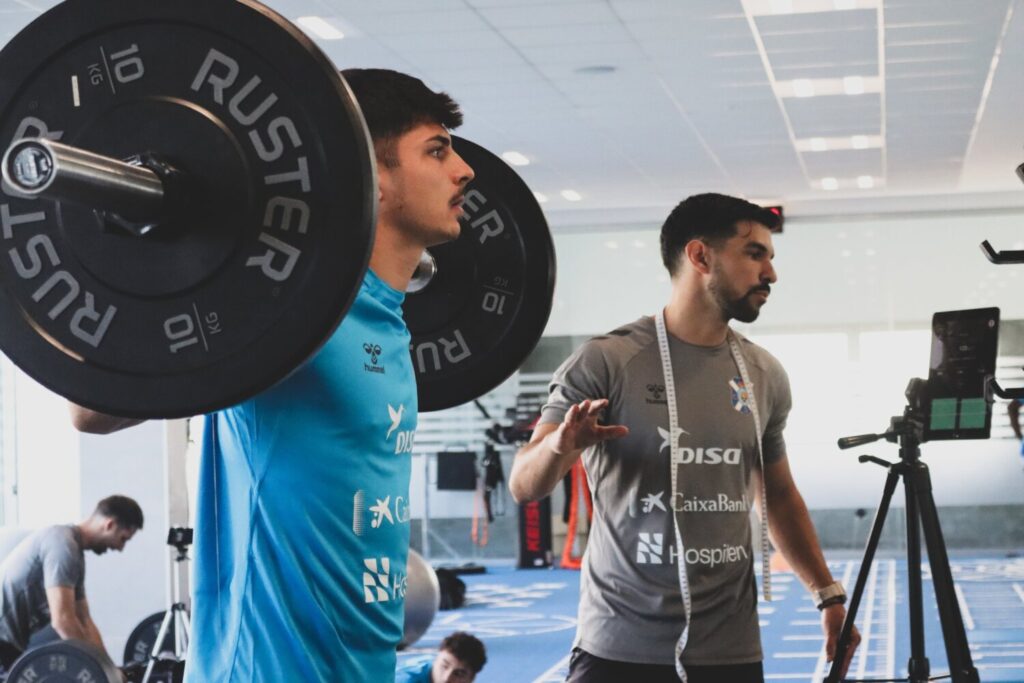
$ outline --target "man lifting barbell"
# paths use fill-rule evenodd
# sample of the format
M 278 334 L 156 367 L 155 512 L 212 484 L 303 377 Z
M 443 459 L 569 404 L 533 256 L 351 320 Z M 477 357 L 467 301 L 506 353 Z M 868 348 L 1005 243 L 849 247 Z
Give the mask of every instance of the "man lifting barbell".
M 783 434 L 791 403 L 788 378 L 776 358 L 729 328 L 730 320 L 755 321 L 776 279 L 771 231 L 779 219 L 768 210 L 737 198 L 707 193 L 685 199 L 670 213 L 661 230 L 662 258 L 673 286 L 665 309 L 587 342 L 554 373 L 549 400 L 529 444 L 517 452 L 509 480 L 512 495 L 521 502 L 547 495 L 581 455 L 594 493 L 595 515 L 583 565 L 578 626 L 568 680 L 577 683 L 609 683 L 626 680 L 751 683 L 764 681 L 749 510 L 760 508 L 764 595 L 770 600 L 769 535 L 811 593 L 821 616 L 828 658 L 832 658 L 845 616 L 843 587 L 830 576 L 808 513 L 790 472 Z M 859 639 L 857 633 L 842 665 L 844 673 Z
M 375 240 L 365 281 L 341 325 L 319 353 L 286 380 L 242 404 L 206 417 L 197 525 L 193 636 L 186 669 L 188 681 L 384 680 L 394 674 L 396 646 L 402 635 L 405 562 L 409 538 L 408 515 L 399 508 L 377 527 L 364 523 L 365 511 L 353 502 L 364 496 L 393 503 L 408 499 L 412 439 L 416 428 L 416 386 L 409 354 L 409 335 L 401 314 L 402 296 L 425 248 L 458 237 L 464 189 L 474 172 L 452 148 L 450 130 L 462 124 L 458 107 L 446 94 L 432 92 L 418 79 L 386 70 L 348 70 L 343 73 L 364 114 L 373 141 L 379 175 L 379 206 Z M 135 423 L 74 406 L 76 428 L 103 433 Z M 373 373 L 364 368 L 364 343 L 374 346 Z
M 401 627 L 409 517 L 409 462 L 418 411 L 444 409 L 478 397 L 510 376 L 537 342 L 552 308 L 554 249 L 542 212 L 526 184 L 493 153 L 447 132 L 462 120 L 455 103 L 406 75 L 381 71 L 346 71 L 351 90 L 328 58 L 296 27 L 254 0 L 65 0 L 35 20 L 0 51 L 0 139 L 7 143 L 0 199 L 0 349 L 26 373 L 71 401 L 75 426 L 93 432 L 117 431 L 146 419 L 216 413 L 206 418 L 197 526 L 193 635 L 188 675 L 192 681 L 277 680 L 384 680 L 392 674 Z M 91 665 L 86 647 L 63 653 Z
M 77 639 L 89 642 L 105 653 L 103 642 L 98 629 L 92 620 L 85 592 L 85 550 L 101 555 L 108 550 L 122 551 L 125 545 L 143 525 L 143 513 L 137 502 L 125 496 L 115 495 L 102 499 L 89 517 L 77 524 L 50 526 L 34 532 L 22 540 L 0 564 L 0 676 L 7 672 L 28 646 L 31 635 L 49 624 L 62 639 Z

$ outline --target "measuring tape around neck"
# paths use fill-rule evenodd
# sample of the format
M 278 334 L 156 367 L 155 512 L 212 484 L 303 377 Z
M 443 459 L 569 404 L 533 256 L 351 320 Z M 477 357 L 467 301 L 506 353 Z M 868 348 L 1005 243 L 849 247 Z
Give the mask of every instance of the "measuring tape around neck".
M 659 311 L 655 319 L 669 414 L 671 502 L 675 538 L 680 589 L 685 611 L 686 622 L 675 649 L 675 664 L 677 673 L 683 683 L 687 680 L 681 657 L 687 641 L 692 609 L 692 605 L 686 568 L 685 553 L 678 514 L 682 510 L 676 506 L 680 495 L 678 484 L 678 470 L 683 460 L 678 444 L 679 431 L 675 386 L 668 339 L 663 311 Z M 761 472 L 761 496 L 760 513 L 761 521 L 762 591 L 766 601 L 772 601 L 768 530 L 766 482 L 762 438 L 762 424 L 749 373 L 737 339 L 730 328 L 727 335 L 731 353 L 749 396 L 747 403 L 755 423 L 758 456 Z

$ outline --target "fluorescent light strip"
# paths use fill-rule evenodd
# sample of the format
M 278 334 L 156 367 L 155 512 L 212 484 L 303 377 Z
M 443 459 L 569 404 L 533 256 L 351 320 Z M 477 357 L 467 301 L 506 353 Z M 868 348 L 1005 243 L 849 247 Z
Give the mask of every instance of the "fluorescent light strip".
M 878 8 L 883 0 L 743 0 L 743 6 L 751 16 L 812 13 Z
M 797 79 L 789 81 L 776 81 L 773 85 L 776 95 L 781 98 L 839 95 L 854 95 L 880 93 L 883 87 L 883 79 L 879 76 L 852 76 L 843 78 L 819 79 Z
M 852 188 L 867 189 L 877 188 L 884 185 L 883 179 L 870 175 L 862 175 L 855 178 L 846 178 L 824 177 L 814 181 L 811 184 L 814 189 L 829 191 Z
M 578 201 L 582 200 L 582 196 L 574 190 L 570 189 L 565 189 L 560 192 L 561 196 L 565 199 L 569 201 Z
M 345 34 L 323 18 L 316 16 L 305 16 L 297 18 L 296 23 L 305 30 L 317 37 L 326 40 L 336 40 L 344 38 Z
M 877 149 L 883 147 L 883 138 L 879 135 L 857 135 L 853 136 L 829 137 L 804 138 L 795 140 L 795 146 L 798 151 L 803 153 L 858 149 Z

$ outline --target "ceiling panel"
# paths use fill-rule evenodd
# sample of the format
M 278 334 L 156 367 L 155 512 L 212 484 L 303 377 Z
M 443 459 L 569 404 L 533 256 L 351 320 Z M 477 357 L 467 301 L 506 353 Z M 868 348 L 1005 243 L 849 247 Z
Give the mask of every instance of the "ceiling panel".
M 546 207 L 561 216 L 593 209 L 641 212 L 675 203 L 688 188 L 722 189 L 816 208 L 857 198 L 859 208 L 912 196 L 917 203 L 1024 206 L 1012 168 L 1024 160 L 1024 87 L 1024 7 L 1019 0 L 889 0 L 876 9 L 748 16 L 740 0 L 273 0 L 268 5 L 288 17 L 320 15 L 347 33 L 345 40 L 316 40 L 339 66 L 378 66 L 410 72 L 459 99 L 466 113 L 465 135 L 497 150 L 517 148 L 534 161 L 520 171 L 533 187 L 552 197 Z M 798 78 L 837 79 L 850 75 L 883 76 L 882 93 L 778 99 L 774 87 Z M 800 154 L 793 143 L 806 138 L 883 133 L 884 149 Z M 0 0 L 0 36 L 10 36 L 55 2 L 50 0 Z M 812 183 L 828 174 L 843 180 L 842 190 L 828 193 Z M 857 189 L 851 179 L 866 173 L 887 180 L 872 189 Z M 573 204 L 558 197 L 559 190 L 570 185 L 585 197 Z M 609 73 L 587 73 L 585 67 L 611 66 Z

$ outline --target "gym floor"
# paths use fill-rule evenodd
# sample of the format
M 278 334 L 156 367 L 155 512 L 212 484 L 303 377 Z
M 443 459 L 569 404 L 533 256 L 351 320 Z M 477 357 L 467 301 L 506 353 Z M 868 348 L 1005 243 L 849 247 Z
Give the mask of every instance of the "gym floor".
M 575 626 L 579 573 L 567 570 L 517 570 L 501 565 L 489 566 L 486 574 L 461 576 L 467 584 L 467 602 L 463 608 L 438 613 L 429 630 L 411 651 L 400 653 L 400 659 L 431 657 L 441 639 L 453 630 L 465 630 L 479 636 L 488 646 L 488 663 L 477 679 L 478 683 L 553 683 L 564 680 Z M 983 682 L 1024 682 L 1024 560 L 1013 553 L 952 557 L 951 564 L 974 663 Z M 906 559 L 877 559 L 868 580 L 857 622 L 864 639 L 849 671 L 852 678 L 892 678 L 905 675 L 910 649 L 906 599 Z M 792 573 L 773 574 L 776 596 L 773 602 L 760 604 L 767 681 L 821 682 L 827 672 L 817 611 Z M 923 565 L 926 647 L 933 677 L 948 673 L 940 626 L 927 562 Z M 830 563 L 834 575 L 853 587 L 860 558 Z

